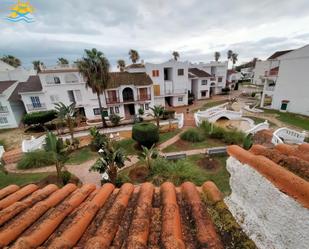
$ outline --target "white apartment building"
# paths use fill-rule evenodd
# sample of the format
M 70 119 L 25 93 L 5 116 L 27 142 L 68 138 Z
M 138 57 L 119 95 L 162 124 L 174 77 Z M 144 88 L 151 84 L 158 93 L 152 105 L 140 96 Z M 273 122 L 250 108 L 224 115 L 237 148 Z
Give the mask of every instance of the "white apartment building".
M 25 106 L 27 113 L 54 109 L 54 105 L 60 101 L 67 105 L 75 103 L 80 114 L 84 115 L 88 119 L 99 119 L 101 114 L 99 108 L 97 95 L 93 93 L 89 87 L 87 90 L 85 81 L 76 67 L 58 67 L 44 69 L 36 76 L 30 77 L 27 82 L 19 85 L 18 91 Z M 128 119 L 138 113 L 138 109 L 142 108 L 149 113 L 149 107 L 153 105 L 153 91 L 151 79 L 144 73 L 112 72 L 110 78 L 106 92 L 100 96 L 102 104 L 104 108 L 104 115 L 116 114 L 124 118 Z
M 227 72 L 227 87 L 228 87 L 232 90 L 234 89 L 237 83 L 241 78 L 241 73 L 236 71 L 233 69 L 229 69 Z
M 191 86 L 191 90 L 193 94 L 195 99 L 197 100 L 210 98 L 212 94 L 214 94 L 215 89 L 213 88 L 215 87 L 210 85 L 212 84 L 216 84 L 212 81 L 214 81 L 214 77 L 213 77 L 208 73 L 207 72 L 197 68 L 189 68 L 189 72 L 188 76 Z
M 266 72 L 264 89 L 262 97 L 261 106 L 264 106 L 264 101 L 266 96 L 272 96 L 271 108 L 283 111 L 287 111 L 305 115 L 309 115 L 309 99 L 308 95 L 309 91 L 308 77 L 309 59 L 309 45 L 308 45 L 301 48 L 283 53 L 276 57 L 276 65 L 272 65 L 269 71 Z
M 190 64 L 190 68 L 197 68 L 206 72 L 212 76 L 210 80 L 211 80 L 210 85 L 210 97 L 214 94 L 219 94 L 221 93 L 223 88 L 226 88 L 227 78 L 228 62 L 226 61 L 221 62 L 212 61 L 208 63 L 206 63 Z

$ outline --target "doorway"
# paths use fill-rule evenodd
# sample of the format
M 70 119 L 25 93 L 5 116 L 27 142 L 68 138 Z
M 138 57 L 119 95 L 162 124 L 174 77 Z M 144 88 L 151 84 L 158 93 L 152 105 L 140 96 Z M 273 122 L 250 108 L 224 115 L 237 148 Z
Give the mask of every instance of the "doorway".
M 169 107 L 173 106 L 172 105 L 172 97 L 165 97 L 165 102 L 168 106 Z
M 125 118 L 127 119 L 131 119 L 133 115 L 134 117 L 135 113 L 135 105 L 133 104 L 126 104 L 125 106 L 124 104 Z

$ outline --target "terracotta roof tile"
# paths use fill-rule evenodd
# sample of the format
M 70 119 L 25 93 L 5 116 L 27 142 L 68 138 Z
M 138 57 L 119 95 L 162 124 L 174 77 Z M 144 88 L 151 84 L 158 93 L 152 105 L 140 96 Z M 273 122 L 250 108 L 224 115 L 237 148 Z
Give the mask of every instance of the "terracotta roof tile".
M 302 166 L 306 168 L 302 170 L 305 172 L 307 166 L 304 166 L 304 161 L 300 157 L 293 161 L 288 157 L 283 157 L 279 155 L 267 153 L 262 146 L 254 146 L 249 152 L 236 145 L 228 146 L 228 154 L 243 163 L 249 165 L 270 181 L 273 184 L 282 192 L 293 198 L 303 206 L 309 209 L 309 182 L 302 177 L 295 174 L 295 170 L 299 171 Z M 308 145 L 295 147 L 285 145 L 275 146 L 274 154 L 276 149 L 283 154 L 300 156 L 300 151 L 308 151 Z M 278 163 L 282 164 L 283 166 L 279 165 Z
M 7 89 L 15 83 L 17 81 L 0 81 L 0 94 L 1 94 Z
M 119 189 L 110 184 L 106 184 L 97 190 L 94 185 L 88 184 L 78 188 L 74 184 L 69 184 L 60 189 L 54 185 L 49 185 L 41 189 L 33 184 L 20 188 L 13 185 L 0 190 L 0 202 L 3 208 L 0 212 L 0 248 L 7 246 L 14 249 L 29 248 L 73 248 L 126 248 L 130 249 L 163 248 L 169 249 L 202 248 L 223 249 L 221 237 L 222 232 L 219 232 L 207 210 L 207 205 L 204 199 L 204 193 L 211 202 L 222 202 L 222 194 L 212 182 L 207 182 L 201 187 L 197 187 L 193 184 L 188 182 L 177 188 L 171 183 L 166 182 L 159 187 L 155 187 L 150 183 L 145 183 L 140 186 L 134 186 L 128 182 Z M 189 226 L 190 235 L 185 231 Z M 188 227 L 187 222 L 191 222 Z
M 211 77 L 211 75 L 205 71 L 197 68 L 189 68 L 189 78 L 191 78 L 195 76 L 196 77 Z
M 137 86 L 152 85 L 153 82 L 152 81 L 150 77 L 145 73 L 137 73 L 119 72 L 111 72 L 110 74 L 110 78 L 108 82 L 107 87 L 109 89 L 113 88 L 117 88 L 122 85 L 129 85 L 131 84 Z

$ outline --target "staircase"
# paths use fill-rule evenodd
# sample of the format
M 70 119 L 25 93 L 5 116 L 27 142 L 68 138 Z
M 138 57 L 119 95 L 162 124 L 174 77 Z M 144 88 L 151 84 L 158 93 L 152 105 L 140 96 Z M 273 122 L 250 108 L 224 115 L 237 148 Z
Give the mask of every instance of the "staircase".
M 23 152 L 22 152 L 21 148 L 17 148 L 19 149 L 15 149 L 4 153 L 2 158 L 5 164 L 9 164 L 16 163 L 21 160 L 22 156 L 23 156 Z

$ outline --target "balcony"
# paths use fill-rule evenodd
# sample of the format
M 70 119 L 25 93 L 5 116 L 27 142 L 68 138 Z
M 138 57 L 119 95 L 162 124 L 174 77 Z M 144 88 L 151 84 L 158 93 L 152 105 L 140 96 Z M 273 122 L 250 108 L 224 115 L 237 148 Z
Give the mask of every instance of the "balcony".
M 149 94 L 144 94 L 142 95 L 138 95 L 137 97 L 138 101 L 150 101 L 151 99 L 151 95 Z
M 44 103 L 37 103 L 35 104 L 27 104 L 26 106 L 29 112 L 30 111 L 35 111 L 46 110 L 47 108 L 46 109 L 46 104 Z
M 9 111 L 8 112 L 8 107 L 6 106 L 0 106 L 0 113 L 8 113 Z
M 118 97 L 113 97 L 115 98 L 107 98 L 106 101 L 107 104 L 115 104 L 120 103 L 120 101 Z

